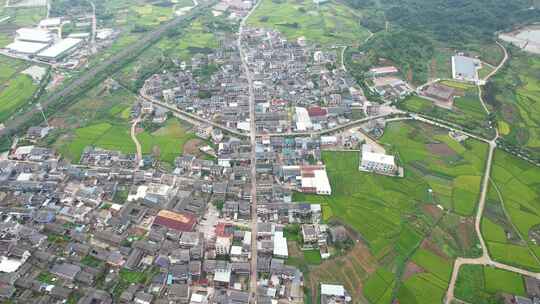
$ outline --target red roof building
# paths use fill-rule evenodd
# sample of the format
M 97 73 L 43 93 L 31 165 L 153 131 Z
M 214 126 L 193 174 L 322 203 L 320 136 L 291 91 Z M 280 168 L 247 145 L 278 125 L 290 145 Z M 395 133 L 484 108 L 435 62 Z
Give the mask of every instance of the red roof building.
M 166 210 L 161 210 L 157 215 L 154 220 L 153 224 L 169 228 L 175 230 L 184 232 L 188 231 L 192 231 L 196 223 L 196 219 L 194 215 L 189 213 L 182 213 L 174 212 Z
M 318 106 L 314 106 L 309 108 L 308 109 L 308 113 L 310 117 L 323 117 L 327 115 L 327 110 L 324 108 Z

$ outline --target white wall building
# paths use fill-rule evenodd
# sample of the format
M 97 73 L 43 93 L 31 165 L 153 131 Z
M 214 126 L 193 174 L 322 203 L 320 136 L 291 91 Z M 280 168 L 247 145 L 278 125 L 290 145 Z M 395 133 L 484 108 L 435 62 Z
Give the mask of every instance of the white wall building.
M 277 257 L 284 258 L 288 258 L 288 249 L 287 240 L 283 235 L 283 231 L 276 231 L 274 235 L 273 242 L 274 242 L 273 255 Z
M 311 119 L 308 112 L 306 108 L 300 107 L 296 107 L 295 109 L 295 113 L 296 129 L 299 131 L 304 131 L 313 129 L 313 125 L 311 121 Z
M 364 144 L 362 147 L 361 156 L 361 162 L 358 170 L 364 171 L 368 171 L 384 173 L 390 174 L 396 172 L 397 168 L 395 161 L 394 156 L 374 152 L 373 147 L 368 144 Z
M 327 174 L 325 166 L 301 166 L 301 191 L 308 193 L 315 193 L 321 195 L 332 195 L 331 186 Z

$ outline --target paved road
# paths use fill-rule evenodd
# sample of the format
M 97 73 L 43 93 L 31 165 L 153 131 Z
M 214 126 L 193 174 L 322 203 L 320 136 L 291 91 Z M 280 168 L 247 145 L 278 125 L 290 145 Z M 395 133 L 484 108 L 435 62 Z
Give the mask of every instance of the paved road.
M 504 65 L 508 59 L 509 58 L 508 53 L 505 47 L 498 41 L 496 41 L 496 44 L 503 50 L 504 56 L 500 63 L 498 64 L 496 68 L 483 78 L 484 81 L 486 81 L 491 77 L 497 73 Z
M 53 93 L 44 100 L 40 100 L 44 109 L 64 98 L 68 97 L 73 93 L 77 92 L 79 88 L 88 85 L 98 74 L 106 72 L 109 68 L 118 62 L 137 53 L 137 51 L 146 47 L 147 45 L 156 41 L 169 30 L 177 26 L 183 21 L 194 17 L 198 12 L 207 6 L 202 6 L 198 8 L 191 10 L 191 13 L 178 17 L 171 21 L 162 25 L 154 31 L 150 32 L 140 39 L 125 48 L 116 54 L 100 63 L 96 66 L 87 71 L 80 77 L 56 92 Z M 25 113 L 15 117 L 6 123 L 6 127 L 0 131 L 0 137 L 14 133 L 36 114 L 40 111 L 34 107 Z
M 446 295 L 444 303 L 449 304 L 455 300 L 454 290 L 460 268 L 464 265 L 480 265 L 489 266 L 536 278 L 540 280 L 540 273 L 531 272 L 520 268 L 493 261 L 489 255 L 489 253 L 481 232 L 481 222 L 485 205 L 493 159 L 493 157 L 496 147 L 496 141 L 499 137 L 499 133 L 497 129 L 495 138 L 488 142 L 489 146 L 488 159 L 487 157 L 485 172 L 483 178 L 481 194 L 475 219 L 475 230 L 482 249 L 482 256 L 475 258 L 457 258 L 454 263 L 452 275 Z M 504 65 L 508 58 L 508 54 L 503 45 L 498 42 L 496 43 L 504 50 L 504 58 L 492 72 L 483 79 L 486 80 L 493 75 Z M 487 112 L 489 113 L 481 94 L 480 93 L 479 97 Z
M 481 103 L 485 111 L 489 114 L 490 112 L 483 98 L 482 87 L 489 79 L 491 77 L 496 74 L 499 70 L 501 68 L 502 68 L 508 59 L 508 53 L 506 49 L 502 44 L 497 41 L 496 40 L 497 45 L 503 50 L 504 56 L 495 69 L 493 70 L 480 81 L 477 86 L 478 88 L 478 96 Z
M 249 17 L 256 9 L 261 1 L 259 1 L 242 20 L 240 24 L 237 43 L 237 47 L 240 53 L 242 64 L 248 84 L 250 124 L 250 138 L 251 150 L 250 154 L 251 188 L 251 262 L 250 289 L 251 298 L 251 303 L 257 303 L 257 223 L 258 219 L 257 214 L 257 195 L 256 190 L 257 186 L 256 177 L 256 140 L 255 105 L 255 101 L 252 76 L 248 64 L 246 55 L 242 45 L 242 37 L 246 22 Z
M 195 125 L 203 124 L 207 124 L 219 129 L 230 134 L 240 137 L 246 137 L 249 135 L 236 129 L 232 129 L 212 121 L 185 111 L 181 110 L 174 106 L 161 101 L 156 99 L 151 96 L 147 95 L 142 88 L 139 93 L 140 97 L 153 104 L 169 110 L 174 113 L 180 118 L 189 122 Z
M 346 46 L 346 45 L 342 47 L 341 54 L 341 69 L 345 71 L 346 73 L 347 71 L 347 69 L 344 61 L 345 59 L 345 52 L 348 46 Z
M 398 114 L 406 114 L 400 110 L 399 112 L 383 114 L 379 115 L 371 116 L 364 118 L 352 121 L 332 128 L 326 129 L 320 131 L 298 132 L 269 133 L 257 134 L 257 136 L 285 137 L 306 136 L 318 135 L 322 135 L 332 133 L 360 124 L 373 120 L 387 117 Z

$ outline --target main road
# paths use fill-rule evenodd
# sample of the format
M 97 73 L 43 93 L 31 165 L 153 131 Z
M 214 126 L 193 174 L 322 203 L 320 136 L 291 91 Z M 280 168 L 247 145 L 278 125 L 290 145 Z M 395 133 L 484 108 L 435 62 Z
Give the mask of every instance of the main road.
M 240 54 L 242 64 L 248 84 L 249 111 L 250 123 L 250 137 L 251 151 L 250 155 L 251 189 L 251 263 L 250 286 L 250 303 L 257 303 L 257 223 L 258 219 L 257 214 L 257 195 L 256 190 L 257 186 L 256 177 L 256 139 L 255 106 L 255 102 L 252 75 L 247 60 L 246 54 L 242 45 L 242 37 L 246 21 L 252 13 L 258 6 L 261 1 L 258 1 L 240 23 L 237 42 L 237 47 Z

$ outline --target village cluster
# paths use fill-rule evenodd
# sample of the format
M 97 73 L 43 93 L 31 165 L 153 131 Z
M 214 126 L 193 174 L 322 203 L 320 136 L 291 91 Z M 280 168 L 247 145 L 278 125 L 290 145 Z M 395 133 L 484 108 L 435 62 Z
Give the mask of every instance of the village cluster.
M 0 300 L 16 298 L 29 303 L 58 303 L 73 298 L 78 304 L 107 303 L 168 304 L 245 304 L 304 303 L 306 291 L 302 269 L 289 263 L 293 245 L 301 250 L 316 250 L 323 261 L 358 242 L 348 226 L 324 221 L 324 206 L 296 199 L 294 194 L 332 196 L 332 181 L 322 160 L 322 150 L 351 151 L 359 153 L 357 170 L 397 178 L 405 176 L 398 159 L 375 141 L 383 134 L 388 114 L 407 114 L 391 105 L 416 91 L 400 75 L 400 71 L 391 64 L 371 67 L 366 89 L 382 98 L 382 103 L 371 103 L 364 94 L 364 90 L 342 65 L 341 48 L 318 48 L 299 38 L 291 42 L 277 31 L 247 27 L 238 42 L 236 36 L 220 38 L 217 49 L 197 54 L 173 70 L 162 71 L 147 78 L 132 109 L 130 119 L 149 118 L 153 124 L 164 124 L 172 116 L 188 118 L 196 135 L 205 144 L 198 155 L 184 154 L 175 158 L 171 170 L 164 170 L 151 155 L 138 156 L 91 146 L 85 147 L 77 164 L 68 163 L 56 150 L 38 145 L 52 130 L 48 125 L 31 127 L 0 159 Z M 96 29 L 93 18 L 84 16 L 79 18 L 50 18 L 42 20 L 37 27 L 17 29 L 15 39 L 0 52 L 6 55 L 55 66 L 72 68 L 81 66 L 92 52 L 111 43 L 116 33 L 110 29 Z M 452 59 L 453 79 L 479 84 L 479 61 L 457 53 Z M 452 108 L 456 89 L 434 81 L 417 90 L 418 94 L 444 108 Z M 345 287 L 334 282 L 320 282 L 318 293 L 322 304 L 351 303 L 352 299 Z M 236 18 L 245 17 L 253 2 L 230 0 L 212 6 L 215 17 L 227 11 Z M 243 46 L 246 64 L 253 77 L 252 88 L 247 80 L 239 45 Z M 39 81 L 46 71 L 37 65 L 26 71 Z M 70 22 L 82 31 L 62 35 L 62 27 Z M 255 117 L 255 145 L 250 140 L 252 109 Z M 539 281 L 527 278 L 529 288 L 539 288 Z M 382 117 L 356 124 L 361 118 L 378 116 Z M 456 134 L 456 140 L 464 140 L 468 136 Z M 256 294 L 249 286 L 256 281 Z M 255 278 L 252 262 L 256 258 Z M 256 192 L 256 209 L 252 204 Z
M 254 83 L 257 132 L 261 134 L 307 132 L 334 128 L 351 121 L 353 110 L 363 114 L 370 108 L 377 108 L 369 103 L 350 75 L 338 67 L 337 50 L 320 50 L 308 47 L 303 39 L 290 43 L 280 34 L 274 31 L 258 29 L 249 29 L 244 40 L 248 47 L 247 59 L 254 72 Z M 249 132 L 249 119 L 248 86 L 242 76 L 243 72 L 235 40 L 222 41 L 219 48 L 211 54 L 194 56 L 188 69 L 185 64 L 181 70 L 162 74 L 155 74 L 146 81 L 143 91 L 147 96 L 174 105 L 179 109 L 199 116 L 227 127 Z
M 249 157 L 250 143 L 245 140 L 225 136 L 217 138 L 217 161 L 204 160 L 188 155 L 177 157 L 174 172 L 166 173 L 151 167 L 140 168 L 134 156 L 92 147 L 85 149 L 78 165 L 67 163 L 52 149 L 20 144 L 11 150 L 7 159 L 0 162 L 0 201 L 10 203 L 1 207 L 2 221 L 0 272 L 0 298 L 30 299 L 39 291 L 44 302 L 76 295 L 81 299 L 78 303 L 110 303 L 114 300 L 123 303 L 248 303 L 253 296 L 257 296 L 257 303 L 272 303 L 280 299 L 302 304 L 304 296 L 302 271 L 285 263 L 289 255 L 287 226 L 297 225 L 301 240 L 300 247 L 306 249 L 318 249 L 322 259 L 330 257 L 335 247 L 351 242 L 349 232 L 342 226 L 321 224 L 322 212 L 320 205 L 293 201 L 293 190 L 330 196 L 331 189 L 325 167 L 320 161 L 321 138 L 302 137 L 290 138 L 261 138 L 257 144 L 257 236 L 257 278 L 250 278 L 250 266 L 252 239 L 249 222 L 251 218 L 251 199 Z M 322 296 L 327 302 L 351 300 L 343 286 L 322 283 Z M 30 143 L 46 135 L 49 128 L 32 127 L 23 142 Z M 258 295 L 248 293 L 249 280 L 257 280 Z M 366 163 L 364 169 L 375 169 Z

